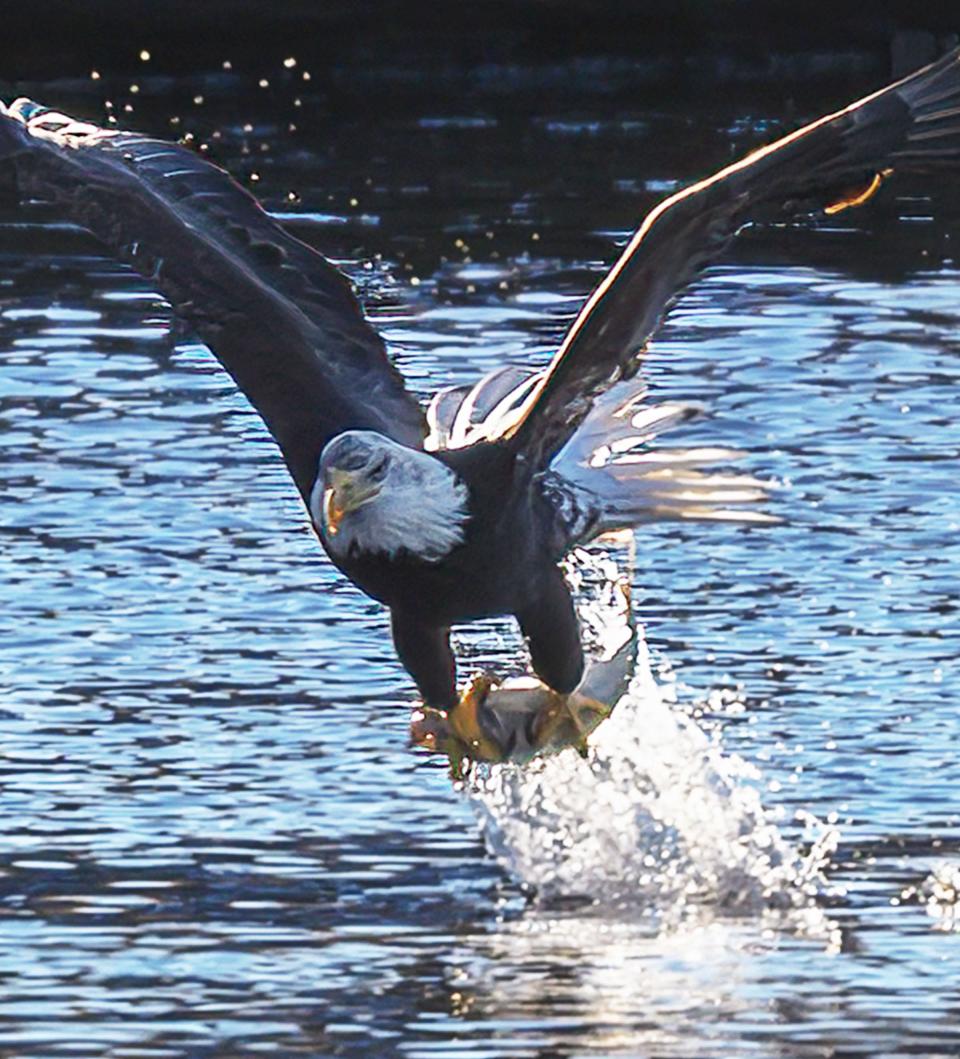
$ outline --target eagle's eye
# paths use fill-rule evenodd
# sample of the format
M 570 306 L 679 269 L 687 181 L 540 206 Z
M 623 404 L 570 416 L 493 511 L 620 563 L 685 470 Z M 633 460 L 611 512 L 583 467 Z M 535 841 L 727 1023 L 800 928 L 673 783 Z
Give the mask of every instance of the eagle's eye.
M 377 482 L 381 481 L 385 477 L 389 464 L 389 456 L 384 453 L 376 459 L 373 464 L 366 472 L 366 477 L 370 480 Z
M 345 439 L 331 454 L 330 464 L 343 471 L 358 472 L 364 470 L 371 455 L 369 446 L 352 442 L 348 444 Z

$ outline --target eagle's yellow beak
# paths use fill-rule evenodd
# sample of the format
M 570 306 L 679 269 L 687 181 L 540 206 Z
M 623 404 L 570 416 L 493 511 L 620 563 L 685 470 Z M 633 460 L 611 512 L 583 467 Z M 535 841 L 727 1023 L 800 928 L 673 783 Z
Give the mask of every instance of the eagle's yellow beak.
M 367 481 L 350 472 L 335 468 L 329 468 L 327 475 L 328 484 L 323 493 L 323 519 L 328 533 L 332 536 L 337 534 L 344 517 L 378 495 L 380 491 L 380 485 Z

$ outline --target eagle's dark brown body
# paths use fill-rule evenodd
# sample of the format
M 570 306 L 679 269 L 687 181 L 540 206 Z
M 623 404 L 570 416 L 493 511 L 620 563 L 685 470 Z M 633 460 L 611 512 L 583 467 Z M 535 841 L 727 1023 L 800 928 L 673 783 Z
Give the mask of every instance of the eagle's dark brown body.
M 960 166 L 960 52 L 955 51 L 922 70 L 790 134 L 662 201 L 646 218 L 572 324 L 548 370 L 527 384 L 522 405 L 498 431 L 494 409 L 485 438 L 436 455 L 455 469 L 469 488 L 467 529 L 462 544 L 431 564 L 404 555 L 350 554 L 336 558 L 343 572 L 368 593 L 391 607 L 398 652 L 429 703 L 453 705 L 454 667 L 447 636 L 450 625 L 492 614 L 516 614 L 530 640 L 534 667 L 552 687 L 568 691 L 579 674 L 580 656 L 572 605 L 556 564 L 567 547 L 598 529 L 665 517 L 708 517 L 718 491 L 690 467 L 671 480 L 668 465 L 647 476 L 607 448 L 608 474 L 602 479 L 593 459 L 567 482 L 554 466 L 560 453 L 589 427 L 591 411 L 613 384 L 629 376 L 674 298 L 746 223 L 777 208 L 789 215 L 812 202 L 835 209 L 864 203 L 880 184 L 902 171 L 935 175 Z M 278 444 L 302 498 L 308 503 L 325 446 L 346 431 L 372 431 L 414 450 L 427 444 L 427 421 L 361 311 L 345 278 L 318 253 L 291 236 L 221 171 L 183 147 L 70 119 L 24 99 L 0 109 L 0 165 L 11 171 L 24 196 L 51 200 L 149 278 L 204 339 L 261 415 Z M 735 503 L 751 497 L 732 487 L 725 487 Z M 623 425 L 613 414 L 606 425 L 618 431 Z
M 456 668 L 449 644 L 450 627 L 482 618 L 515 615 L 528 640 L 536 673 L 550 686 L 565 693 L 574 690 L 583 672 L 583 659 L 573 602 L 556 564 L 574 542 L 576 528 L 565 521 L 509 446 L 490 443 L 438 454 L 438 458 L 453 469 L 469 491 L 465 540 L 440 561 L 426 562 L 407 551 L 395 556 L 358 551 L 342 556 L 328 552 L 335 563 L 362 591 L 390 607 L 394 639 L 401 657 L 429 704 L 451 708 L 456 701 Z

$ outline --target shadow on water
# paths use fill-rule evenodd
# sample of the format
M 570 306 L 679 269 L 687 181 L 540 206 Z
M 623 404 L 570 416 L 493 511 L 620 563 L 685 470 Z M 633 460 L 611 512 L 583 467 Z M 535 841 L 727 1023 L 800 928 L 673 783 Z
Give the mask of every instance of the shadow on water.
M 452 790 L 441 764 L 406 750 L 408 689 L 379 610 L 347 586 L 322 559 L 265 430 L 201 346 L 176 331 L 156 294 L 43 206 L 0 210 L 0 791 L 5 819 L 0 861 L 0 1052 L 12 1056 L 394 1055 L 416 1056 L 771 1055 L 951 1054 L 958 1045 L 951 870 L 958 860 L 958 501 L 956 196 L 949 189 L 901 186 L 872 209 L 828 225 L 758 226 L 682 300 L 651 350 L 646 369 L 656 396 L 705 401 L 715 415 L 685 437 L 747 449 L 749 470 L 787 482 L 776 503 L 787 524 L 773 532 L 661 525 L 640 534 L 634 592 L 658 678 L 677 701 L 669 710 L 647 684 L 598 741 L 593 765 L 558 759 L 535 785 L 557 844 L 579 825 L 587 853 L 568 876 L 530 838 L 531 805 L 497 809 L 502 868 L 485 851 L 468 801 Z M 492 81 L 452 95 L 410 87 L 381 112 L 311 90 L 300 66 L 260 94 L 240 71 L 145 77 L 29 86 L 46 100 L 95 112 L 110 97 L 116 114 L 156 132 L 190 132 L 309 240 L 346 264 L 402 366 L 422 393 L 506 362 L 543 361 L 636 218 L 663 193 L 763 141 L 797 118 L 796 105 L 749 89 L 699 103 L 594 91 L 598 67 L 571 73 L 560 102 L 518 76 L 512 93 Z M 839 830 L 840 844 L 819 898 L 775 907 L 763 871 L 796 868 L 810 814 Z M 656 812 L 613 827 L 619 798 L 672 764 L 660 787 L 684 825 L 653 841 Z M 463 635 L 469 665 L 504 664 L 517 648 L 514 632 L 495 622 Z M 711 769 L 713 801 L 691 801 L 689 780 Z M 802 115 L 841 101 L 814 85 Z M 524 796 L 501 775 L 495 797 Z M 530 904 L 519 883 L 555 896 Z M 597 786 L 601 755 L 618 776 Z M 701 900 L 716 879 L 730 900 Z

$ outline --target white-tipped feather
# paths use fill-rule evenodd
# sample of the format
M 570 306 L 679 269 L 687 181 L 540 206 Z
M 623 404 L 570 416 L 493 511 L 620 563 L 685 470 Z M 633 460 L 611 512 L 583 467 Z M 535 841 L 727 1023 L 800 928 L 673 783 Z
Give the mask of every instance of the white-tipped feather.
M 659 435 L 703 415 L 700 407 L 672 402 L 649 406 L 642 405 L 643 390 L 624 397 L 620 386 L 600 400 L 554 465 L 559 474 L 592 497 L 602 512 L 597 527 L 601 532 L 663 520 L 733 521 L 754 524 L 776 523 L 777 517 L 736 505 L 753 505 L 765 502 L 773 485 L 746 474 L 706 473 L 699 468 L 733 462 L 744 455 L 738 450 L 716 446 L 665 448 L 655 445 Z
M 731 458 L 731 450 L 701 448 L 686 450 L 660 450 L 611 462 L 588 473 L 570 473 L 571 479 L 595 497 L 602 510 L 600 529 L 605 530 L 670 519 L 716 521 L 736 521 L 754 524 L 771 524 L 780 521 L 775 517 L 752 509 L 729 506 L 759 504 L 766 500 L 775 483 L 765 482 L 748 475 L 712 474 L 693 469 L 702 464 Z M 559 472 L 570 474 L 562 466 Z
M 637 453 L 629 453 L 617 458 L 615 462 L 616 466 L 645 466 L 650 468 L 659 467 L 693 467 L 721 462 L 734 461 L 743 457 L 745 453 L 741 450 L 719 447 L 703 446 L 689 449 L 660 449 Z
M 697 468 L 736 461 L 744 453 L 727 447 L 654 448 L 658 436 L 704 414 L 699 406 L 674 402 L 644 404 L 647 394 L 643 385 L 634 380 L 617 385 L 595 400 L 592 410 L 552 466 L 559 476 L 597 502 L 603 513 L 598 527 L 603 531 L 665 519 L 690 519 L 770 524 L 780 520 L 760 512 L 727 506 L 763 503 L 772 485 L 747 475 L 705 474 Z M 544 373 L 505 367 L 488 375 L 471 387 L 452 387 L 437 394 L 426 413 L 431 430 L 427 450 L 461 447 L 506 436 L 523 417 L 528 402 Z
M 430 432 L 425 442 L 427 451 L 462 448 L 483 441 L 492 441 L 505 436 L 525 415 L 527 402 L 543 373 L 512 367 L 498 369 L 485 376 L 472 386 L 449 387 L 436 394 L 428 407 L 427 420 Z

